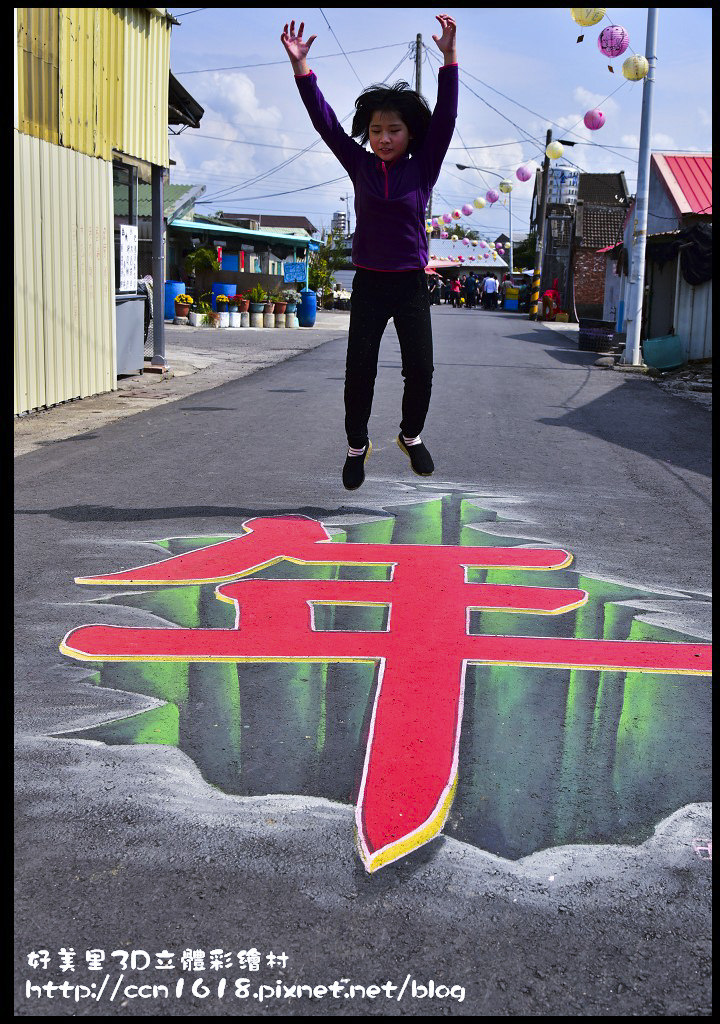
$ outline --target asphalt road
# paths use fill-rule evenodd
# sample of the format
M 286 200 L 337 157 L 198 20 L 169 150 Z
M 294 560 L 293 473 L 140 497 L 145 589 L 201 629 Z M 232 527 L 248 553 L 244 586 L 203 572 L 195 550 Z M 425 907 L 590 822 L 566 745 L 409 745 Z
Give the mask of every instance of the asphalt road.
M 591 743 L 576 756 L 589 790 L 579 792 L 575 839 L 554 846 L 546 825 L 565 798 L 556 745 L 568 723 L 542 694 L 558 686 L 546 674 L 507 684 L 507 740 L 485 736 L 502 765 L 488 790 L 493 828 L 478 834 L 458 811 L 441 838 L 370 876 L 363 870 L 352 842 L 353 808 L 343 797 L 358 751 L 346 747 L 319 774 L 294 777 L 275 728 L 291 685 L 268 666 L 244 666 L 240 689 L 250 696 L 252 783 L 238 785 L 202 710 L 216 698 L 205 677 L 190 677 L 196 721 L 179 747 L 148 742 L 126 719 L 166 703 L 145 677 L 69 660 L 57 648 L 68 631 L 84 623 L 155 626 L 181 623 L 166 606 L 148 604 L 140 587 L 80 588 L 74 578 L 127 569 L 168 557 L 156 540 L 236 536 L 252 516 L 302 513 L 348 534 L 392 519 L 416 543 L 452 543 L 462 501 L 471 501 L 482 530 L 503 542 L 563 547 L 572 553 L 575 577 L 617 587 L 597 630 L 626 622 L 656 638 L 710 639 L 710 414 L 704 407 L 663 392 L 650 378 L 600 369 L 564 335 L 510 314 L 433 308 L 436 366 L 431 410 L 423 436 L 437 464 L 431 480 L 414 478 L 396 445 L 401 391 L 399 345 L 391 327 L 384 340 L 370 432 L 374 447 L 363 488 L 350 494 L 342 488 L 344 347 L 342 337 L 244 377 L 43 447 L 15 460 L 16 546 L 16 1015 L 710 1015 L 710 862 L 709 679 L 683 677 L 651 691 L 657 707 L 643 710 L 641 696 L 625 687 L 624 713 L 649 722 L 628 787 L 616 759 L 614 773 Z M 180 969 L 183 950 L 286 953 L 286 966 L 269 963 Z M 151 967 L 124 966 L 120 951 L 147 950 Z M 348 978 L 337 995 L 294 991 L 293 985 L 328 986 Z M 484 739 L 474 724 L 471 766 L 479 771 Z M 50 981 L 88 987 L 63 993 L 30 988 Z M 51 957 L 48 967 L 30 965 L 27 954 L 45 949 Z M 75 951 L 76 971 L 61 970 L 60 949 Z M 175 952 L 175 970 L 156 969 L 162 952 Z M 372 995 L 347 986 L 395 984 Z M 85 958 L 88 950 L 104 950 L 93 972 Z M 169 994 L 126 987 L 165 984 Z M 508 784 L 511 754 L 519 786 Z

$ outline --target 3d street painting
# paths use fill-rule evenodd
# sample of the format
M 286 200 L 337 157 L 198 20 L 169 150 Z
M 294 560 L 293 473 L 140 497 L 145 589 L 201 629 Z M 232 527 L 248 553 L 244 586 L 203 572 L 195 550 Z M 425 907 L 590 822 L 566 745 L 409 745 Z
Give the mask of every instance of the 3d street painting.
M 330 532 L 320 521 L 300 514 L 250 517 L 239 537 L 190 537 L 157 542 L 171 556 L 134 569 L 78 579 L 77 584 L 132 589 L 110 597 L 110 603 L 141 608 L 163 619 L 163 627 L 87 625 L 69 631 L 59 648 L 66 656 L 98 664 L 92 680 L 100 686 L 142 693 L 163 702 L 148 711 L 68 735 L 115 744 L 173 744 L 193 758 L 207 782 L 236 795 L 305 794 L 356 805 L 356 844 L 367 872 L 403 857 L 442 832 L 512 860 L 565 843 L 644 842 L 659 820 L 687 803 L 709 799 L 709 776 L 699 772 L 692 751 L 708 746 L 702 722 L 709 721 L 710 645 L 642 619 L 642 607 L 656 595 L 572 571 L 570 552 L 498 536 L 498 519 L 470 496 L 448 494 Z

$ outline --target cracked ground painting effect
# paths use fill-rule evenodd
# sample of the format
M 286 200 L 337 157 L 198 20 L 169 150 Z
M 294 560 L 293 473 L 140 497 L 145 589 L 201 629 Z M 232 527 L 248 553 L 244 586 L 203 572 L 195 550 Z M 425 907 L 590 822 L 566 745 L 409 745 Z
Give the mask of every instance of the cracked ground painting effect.
M 687 804 L 710 800 L 710 765 L 697 753 L 710 749 L 709 647 L 699 639 L 648 621 L 646 612 L 661 595 L 574 572 L 571 553 L 502 534 L 502 518 L 482 508 L 478 497 L 454 493 L 368 515 L 351 517 L 341 528 L 293 514 L 247 519 L 244 537 L 213 536 L 174 538 L 157 542 L 158 560 L 140 569 L 77 581 L 131 589 L 96 601 L 139 609 L 157 619 L 152 628 L 80 627 L 68 633 L 60 650 L 95 664 L 94 684 L 153 697 L 157 706 L 138 714 L 59 736 L 119 744 L 175 745 L 193 759 L 206 781 L 229 795 L 313 795 L 356 807 L 357 842 L 365 867 L 372 872 L 443 833 L 511 861 L 551 847 L 578 844 L 642 844 L 660 821 Z M 278 559 L 277 537 L 300 529 L 313 538 L 301 557 Z M 270 544 L 242 567 L 224 559 L 251 537 L 259 545 L 263 525 Z M 442 557 L 456 548 L 454 585 L 444 580 Z M 468 606 L 463 627 L 454 634 L 448 609 L 462 611 Z M 402 551 L 420 557 L 405 578 Z M 187 555 L 185 572 L 159 567 Z M 246 646 L 261 634 L 265 648 Z M 175 647 L 156 646 L 161 635 Z M 218 636 L 232 645 L 219 651 Z

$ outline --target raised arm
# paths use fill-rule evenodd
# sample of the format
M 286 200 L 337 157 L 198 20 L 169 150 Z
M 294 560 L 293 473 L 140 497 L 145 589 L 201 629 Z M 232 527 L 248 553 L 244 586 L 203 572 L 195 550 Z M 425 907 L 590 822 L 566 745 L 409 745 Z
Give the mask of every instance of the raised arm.
M 353 179 L 359 162 L 365 154 L 364 149 L 343 130 L 333 110 L 325 100 L 318 87 L 316 77 L 308 66 L 307 59 L 308 52 L 316 36 L 312 36 L 306 41 L 302 40 L 304 21 L 300 24 L 296 35 L 294 19 L 289 25 L 285 24 L 281 39 L 292 65 L 298 90 L 315 129 Z
M 433 35 L 433 39 L 443 55 L 444 63 L 438 74 L 438 90 L 437 99 L 420 157 L 424 164 L 429 186 L 433 186 L 439 176 L 442 164 L 451 141 L 457 116 L 458 94 L 458 74 L 456 44 L 456 25 L 454 19 L 447 15 L 438 15 L 437 18 L 443 30 L 440 37 Z

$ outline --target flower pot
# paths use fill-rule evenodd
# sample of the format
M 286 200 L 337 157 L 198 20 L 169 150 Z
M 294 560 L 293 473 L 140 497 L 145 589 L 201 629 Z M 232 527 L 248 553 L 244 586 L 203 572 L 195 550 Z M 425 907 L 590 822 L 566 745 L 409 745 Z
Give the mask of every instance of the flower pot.
M 191 326 L 198 327 L 203 326 L 205 315 L 204 313 L 189 312 L 188 317 Z
M 286 305 L 286 314 L 295 314 L 297 310 L 297 302 L 288 302 Z
M 264 314 L 269 315 L 273 313 L 275 303 L 267 301 L 269 302 L 264 303 L 263 310 Z
M 254 314 L 258 314 L 263 312 L 265 304 L 261 302 L 259 303 L 250 301 L 249 306 L 250 304 L 250 312 Z
M 182 303 L 175 301 L 175 315 L 178 317 L 187 317 L 189 313 L 190 309 L 190 304 Z
M 238 303 L 238 311 L 241 313 L 248 312 L 250 304 L 249 300 L 245 299 Z
M 276 302 L 274 305 L 274 313 L 277 315 L 286 313 L 286 308 L 287 304 L 286 302 Z
M 228 312 L 232 314 L 237 313 L 238 311 L 238 306 L 236 303 L 232 303 L 228 305 Z

